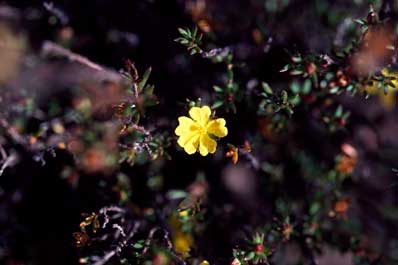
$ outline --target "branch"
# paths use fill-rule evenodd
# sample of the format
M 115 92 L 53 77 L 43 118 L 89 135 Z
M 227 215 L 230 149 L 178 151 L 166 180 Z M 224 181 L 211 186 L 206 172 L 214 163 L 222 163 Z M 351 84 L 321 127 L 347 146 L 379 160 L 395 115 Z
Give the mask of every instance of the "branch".
M 67 25 L 69 23 L 69 19 L 67 15 L 66 15 L 64 11 L 63 11 L 59 8 L 55 7 L 53 2 L 44 2 L 43 5 L 46 10 L 53 15 L 58 18 L 63 25 Z
M 0 118 L 0 126 L 4 128 L 9 136 L 17 143 L 23 145 L 24 145 L 28 142 L 24 138 L 15 128 L 11 127 L 6 119 L 2 118 Z
M 90 68 L 98 71 L 102 71 L 105 69 L 101 66 L 91 61 L 87 58 L 62 47 L 50 41 L 45 41 L 42 47 L 42 54 L 45 56 L 53 56 L 64 57 L 73 62 L 77 62 Z
M 7 157 L 5 158 L 4 162 L 1 167 L 0 170 L 0 175 L 1 177 L 3 173 L 6 168 L 14 164 L 14 161 L 15 163 L 17 159 L 17 155 L 14 153 L 11 154 Z
M 169 232 L 167 230 L 160 227 L 155 227 L 150 230 L 148 237 L 145 241 L 144 246 L 145 244 L 145 246 L 142 253 L 144 256 L 148 251 L 154 238 L 154 235 L 159 231 L 163 232 L 163 238 L 167 245 L 166 247 L 170 252 L 170 253 L 177 262 L 177 264 L 184 265 L 186 265 L 186 263 L 175 251 L 172 243 L 169 236 Z
M 140 224 L 139 222 L 135 222 L 134 226 L 130 232 L 121 243 L 120 243 L 112 250 L 108 252 L 100 259 L 94 263 L 92 264 L 95 265 L 103 265 L 107 263 L 111 258 L 122 251 L 122 250 L 127 244 L 130 240 L 136 233 Z
M 92 71 L 86 73 L 81 71 L 81 68 L 78 74 L 77 72 L 74 81 L 79 80 L 81 75 L 88 77 L 95 80 L 98 79 L 102 81 L 111 81 L 120 84 L 126 85 L 127 81 L 122 74 L 112 69 L 110 69 L 94 62 L 83 56 L 73 52 L 53 42 L 49 41 L 45 41 L 42 46 L 41 51 L 41 55 L 44 57 L 50 57 L 63 58 L 67 60 L 78 64 L 87 68 Z

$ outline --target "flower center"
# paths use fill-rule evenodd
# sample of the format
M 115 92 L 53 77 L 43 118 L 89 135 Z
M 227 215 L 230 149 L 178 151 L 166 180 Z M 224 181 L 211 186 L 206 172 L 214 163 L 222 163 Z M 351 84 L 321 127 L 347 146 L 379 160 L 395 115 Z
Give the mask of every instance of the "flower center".
M 205 125 L 203 125 L 198 122 L 196 122 L 197 126 L 197 129 L 200 134 L 204 134 L 207 133 L 207 124 Z

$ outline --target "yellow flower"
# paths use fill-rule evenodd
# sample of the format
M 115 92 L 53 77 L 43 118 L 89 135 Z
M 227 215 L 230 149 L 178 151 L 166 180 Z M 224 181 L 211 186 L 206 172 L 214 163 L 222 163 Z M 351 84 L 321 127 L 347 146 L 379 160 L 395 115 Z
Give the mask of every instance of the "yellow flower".
M 372 84 L 374 85 L 367 86 L 366 91 L 370 94 L 378 94 L 380 100 L 383 105 L 387 108 L 391 108 L 394 106 L 395 100 L 395 93 L 398 89 L 398 82 L 397 80 L 393 80 L 390 82 L 394 85 L 393 86 L 389 86 L 388 92 L 389 93 L 385 94 L 383 89 L 379 89 L 376 84 Z M 398 78 L 398 73 L 391 72 L 385 68 L 381 71 L 381 72 L 383 76 L 389 77 L 393 77 Z
M 182 210 L 184 211 L 180 211 L 178 215 L 179 215 L 179 217 L 183 218 L 188 216 L 189 214 L 188 210 Z
M 193 244 L 193 240 L 192 235 L 178 231 L 179 232 L 176 232 L 173 239 L 173 243 L 176 251 L 177 252 L 181 254 L 186 255 L 188 254 Z
M 194 154 L 198 150 L 201 155 L 205 156 L 209 153 L 213 154 L 216 150 L 217 144 L 213 138 L 217 137 L 218 138 L 225 137 L 228 133 L 226 126 L 225 128 L 226 123 L 225 119 L 221 118 L 210 120 L 211 110 L 207 105 L 202 107 L 192 107 L 189 111 L 189 116 L 191 117 L 182 116 L 178 118 L 179 124 L 175 131 L 175 133 L 179 138 L 177 143 L 189 154 Z
M 185 257 L 189 256 L 189 252 L 194 243 L 194 239 L 191 233 L 185 232 L 182 229 L 182 222 L 178 219 L 176 214 L 172 214 L 169 219 L 168 221 L 172 231 L 172 240 L 174 247 L 176 251 L 177 252 L 181 254 Z

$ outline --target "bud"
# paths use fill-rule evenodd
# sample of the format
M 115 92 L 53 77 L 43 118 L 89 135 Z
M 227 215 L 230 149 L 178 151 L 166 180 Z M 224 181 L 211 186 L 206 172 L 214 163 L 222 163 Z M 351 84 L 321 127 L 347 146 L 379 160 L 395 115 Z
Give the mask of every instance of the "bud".
M 257 253 L 262 253 L 264 250 L 264 246 L 262 244 L 259 244 L 255 245 L 254 251 Z
M 241 265 L 241 263 L 236 257 L 231 263 L 230 265 Z
M 315 71 L 316 73 L 317 68 L 315 64 L 313 63 L 309 63 L 306 67 L 306 71 L 308 75 L 312 75 Z
M 342 118 L 338 118 L 337 121 L 337 122 L 340 126 L 344 126 L 348 123 L 347 122 L 346 120 Z
M 369 13 L 367 17 L 367 20 L 368 24 L 374 24 L 377 20 L 377 16 L 376 12 L 372 11 L 370 12 Z

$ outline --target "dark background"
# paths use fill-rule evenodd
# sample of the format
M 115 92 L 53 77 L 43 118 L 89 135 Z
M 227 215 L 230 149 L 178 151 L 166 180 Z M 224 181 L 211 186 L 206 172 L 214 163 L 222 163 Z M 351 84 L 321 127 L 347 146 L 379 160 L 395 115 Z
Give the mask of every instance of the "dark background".
M 19 15 L 13 21 L 17 30 L 28 36 L 31 53 L 38 53 L 44 40 L 57 40 L 61 29 L 68 27 L 73 29 L 74 40 L 70 49 L 100 64 L 119 70 L 124 66 L 124 59 L 132 59 L 141 71 L 152 65 L 153 71 L 151 78 L 161 103 L 151 116 L 177 117 L 180 110 L 174 106 L 186 99 L 206 94 L 211 85 L 221 81 L 217 78 L 223 67 L 210 64 L 198 57 L 190 58 L 174 40 L 178 36 L 177 27 L 193 26 L 194 22 L 186 7 L 188 1 L 143 0 L 119 1 L 100 0 L 94 1 L 82 0 L 78 1 L 58 1 L 53 3 L 68 16 L 68 23 L 50 23 L 52 14 L 44 9 L 42 1 L 4 1 L 0 2 L 14 7 Z M 44 168 L 25 154 L 20 165 L 7 170 L 0 180 L 0 256 L 11 256 L 6 265 L 27 264 L 77 264 L 78 256 L 72 235 L 76 231 L 81 220 L 81 213 L 94 211 L 105 205 L 115 202 L 115 198 L 107 188 L 99 189 L 97 183 L 105 180 L 98 176 L 91 176 L 81 179 L 77 188 L 72 188 L 59 174 L 62 163 L 72 163 L 70 155 L 60 153 L 55 159 L 48 154 Z M 241 76 L 243 82 L 248 75 L 277 84 L 285 80 L 277 74 L 288 58 L 286 50 L 308 52 L 329 52 L 339 23 L 345 17 L 365 17 L 368 9 L 367 2 L 357 5 L 350 1 L 291 1 L 288 6 L 275 13 L 265 13 L 262 1 L 221 0 L 217 1 L 207 1 L 211 16 L 217 23 L 209 40 L 221 47 L 228 46 L 233 47 L 238 60 L 245 61 L 247 67 Z M 210 256 L 230 256 L 229 231 L 238 228 L 243 223 L 258 223 L 260 218 L 270 213 L 257 211 L 256 205 L 244 205 L 244 209 L 225 225 L 219 220 L 213 220 L 213 226 L 206 232 L 209 238 L 219 238 L 218 245 L 212 240 L 201 242 L 208 249 L 203 251 Z M 172 183 L 169 188 L 183 188 L 192 181 L 198 168 L 212 175 L 220 175 L 221 168 L 211 163 L 201 164 L 194 158 L 184 158 L 185 164 L 181 165 L 172 162 L 165 170 L 166 179 Z M 322 157 L 328 157 L 327 151 L 339 148 L 333 145 L 348 135 L 338 135 L 326 142 L 317 134 L 306 129 L 306 115 L 297 118 L 303 121 L 302 130 L 298 130 L 297 137 L 305 136 L 300 144 Z M 256 117 L 248 117 L 243 106 L 241 113 L 226 117 L 232 127 L 248 129 L 232 132 L 231 139 L 240 139 L 256 127 Z M 254 42 L 250 32 L 260 24 L 265 25 L 272 40 L 271 48 L 267 53 Z M 236 202 L 230 197 L 217 177 L 209 181 L 216 192 L 210 195 L 215 203 Z M 152 198 L 143 187 L 142 179 L 134 178 L 133 198 L 141 205 L 150 205 Z M 369 226 L 374 226 L 386 233 L 394 233 L 394 224 L 377 220 L 378 213 L 372 213 L 372 207 L 365 206 L 369 219 Z M 371 183 L 365 183 L 364 187 L 358 189 L 362 196 L 378 200 L 384 189 L 370 189 Z M 305 188 L 299 180 L 292 179 L 286 185 L 286 192 L 298 197 Z M 359 105 L 355 110 L 352 127 L 368 122 Z M 395 109 L 391 114 L 382 114 L 374 121 L 382 123 L 396 113 Z M 396 189 L 387 191 L 389 199 L 397 202 Z M 394 157 L 383 162 L 383 169 L 394 166 Z M 179 161 L 185 155 L 180 152 L 171 151 L 175 161 Z M 138 167 L 132 174 L 136 176 L 147 169 Z M 268 197 L 264 196 L 257 204 L 266 203 Z M 374 158 L 372 152 L 368 158 Z M 365 198 L 364 205 L 369 203 Z M 115 34 L 120 36 L 114 39 Z

